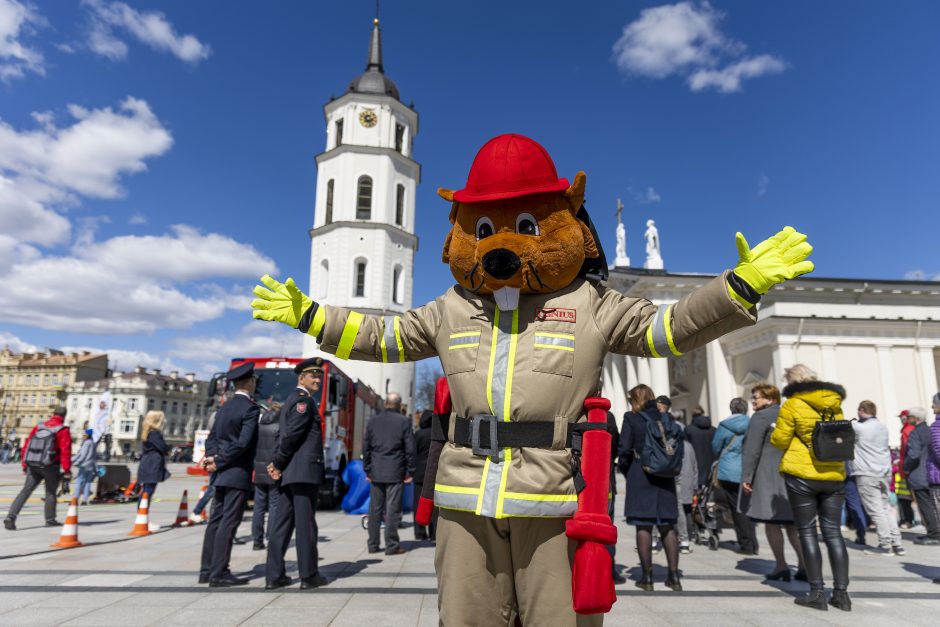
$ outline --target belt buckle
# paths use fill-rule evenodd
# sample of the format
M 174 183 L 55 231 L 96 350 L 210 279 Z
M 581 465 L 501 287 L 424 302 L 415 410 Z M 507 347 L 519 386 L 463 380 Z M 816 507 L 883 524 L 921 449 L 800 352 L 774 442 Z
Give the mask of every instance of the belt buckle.
M 497 444 L 497 419 L 496 415 L 478 414 L 471 417 L 471 445 L 473 454 L 481 457 L 498 455 L 499 448 Z M 488 423 L 488 427 L 490 436 L 490 447 L 482 447 L 480 443 L 480 429 L 482 423 Z

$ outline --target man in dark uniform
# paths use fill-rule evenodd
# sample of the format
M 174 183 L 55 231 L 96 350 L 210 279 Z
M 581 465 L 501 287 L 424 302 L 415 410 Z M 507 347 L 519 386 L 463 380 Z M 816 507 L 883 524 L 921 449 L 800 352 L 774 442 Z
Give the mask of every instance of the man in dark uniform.
M 248 580 L 234 577 L 229 570 L 229 561 L 236 530 L 242 518 L 252 482 L 251 477 L 257 437 L 257 429 L 260 410 L 252 398 L 256 385 L 253 363 L 247 363 L 232 369 L 225 377 L 235 385 L 235 395 L 220 407 L 206 443 L 206 456 L 202 462 L 207 471 L 215 473 L 213 502 L 209 522 L 204 536 L 199 583 L 209 583 L 209 587 L 227 587 L 247 584 Z
M 275 589 L 291 584 L 291 578 L 286 575 L 284 560 L 291 537 L 296 528 L 296 545 L 298 569 L 301 581 L 301 589 L 310 589 L 327 584 L 327 579 L 318 573 L 317 528 L 315 517 L 318 491 L 324 474 L 321 426 L 317 400 L 323 374 L 321 358 L 315 357 L 301 362 L 294 369 L 298 376 L 298 387 L 285 401 L 279 417 L 279 431 L 273 459 L 268 468 L 269 475 L 278 482 L 278 502 L 269 534 L 266 575 L 266 589 Z

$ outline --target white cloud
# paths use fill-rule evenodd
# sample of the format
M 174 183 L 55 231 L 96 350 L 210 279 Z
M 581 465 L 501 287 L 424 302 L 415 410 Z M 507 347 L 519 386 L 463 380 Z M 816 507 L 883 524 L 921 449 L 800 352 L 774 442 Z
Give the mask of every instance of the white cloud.
M 32 115 L 41 128 L 33 131 L 20 131 L 0 120 L 0 231 L 24 242 L 52 245 L 66 241 L 70 234 L 70 223 L 57 211 L 77 203 L 79 195 L 100 198 L 115 198 L 123 193 L 120 183 L 121 176 L 146 170 L 146 160 L 164 154 L 172 146 L 173 138 L 144 101 L 127 97 L 116 111 L 109 107 L 89 110 L 77 105 L 69 105 L 67 109 L 73 120 L 71 125 L 57 127 L 52 112 L 37 112 Z
M 38 351 L 39 347 L 29 343 L 8 332 L 0 332 L 0 347 L 8 347 L 13 353 L 33 353 Z
M 904 278 L 905 280 L 920 281 L 940 281 L 940 273 L 925 272 L 923 269 L 916 269 L 905 273 Z
M 0 277 L 0 319 L 53 330 L 99 334 L 126 334 L 149 333 L 161 328 L 183 329 L 221 316 L 233 301 L 250 299 L 251 286 L 234 287 L 228 296 L 220 296 L 220 287 L 192 285 L 193 281 L 224 277 L 254 279 L 262 274 L 278 272 L 274 262 L 251 247 L 218 234 L 201 234 L 191 227 L 175 226 L 172 234 L 157 236 L 120 236 L 102 242 L 86 241 L 74 246 L 72 256 L 46 256 L 15 265 Z
M 144 214 L 137 212 L 132 215 L 128 220 L 128 224 L 135 225 L 142 225 L 147 224 L 148 220 Z
M 768 74 L 780 73 L 786 69 L 786 64 L 772 55 L 762 55 L 746 59 L 717 70 L 710 70 L 704 69 L 695 71 L 689 78 L 689 84 L 692 91 L 699 91 L 712 87 L 723 93 L 728 93 L 740 91 L 742 80 Z
M 656 204 L 661 202 L 661 196 L 651 185 L 644 190 L 640 191 L 636 190 L 632 187 L 628 187 L 627 191 L 633 196 L 635 201 L 639 204 L 645 205 L 652 204 Z
M 45 19 L 30 5 L 14 0 L 0 0 L 0 80 L 7 81 L 17 78 L 21 78 L 28 72 L 45 75 L 44 59 L 41 52 L 22 43 L 21 37 L 32 32 L 38 27 L 45 24 Z
M 746 45 L 723 34 L 720 28 L 720 22 L 723 16 L 706 2 L 696 3 L 685 1 L 672 5 L 665 5 L 644 9 L 636 20 L 626 25 L 621 36 L 613 45 L 614 62 L 623 74 L 661 79 L 674 75 L 685 76 L 692 91 L 714 88 L 725 93 L 739 91 L 742 80 L 782 71 L 786 66 L 782 60 L 767 54 L 737 59 L 746 53 Z
M 767 193 L 770 181 L 769 177 L 763 172 L 758 179 L 757 188 L 757 196 L 763 196 Z
M 196 364 L 199 372 L 208 373 L 228 370 L 229 358 L 237 356 L 299 356 L 302 352 L 302 334 L 281 324 L 259 321 L 249 321 L 235 336 L 218 336 L 182 337 L 174 340 L 174 348 L 170 350 L 170 356 Z
M 88 44 L 92 51 L 114 60 L 126 59 L 128 52 L 128 46 L 115 34 L 115 30 L 123 31 L 155 50 L 172 54 L 181 60 L 194 64 L 207 58 L 211 51 L 209 46 L 190 34 L 182 35 L 177 34 L 173 26 L 162 13 L 154 11 L 141 12 L 122 2 L 106 2 L 102 0 L 83 0 L 82 4 L 90 10 L 91 24 L 88 35 Z
M 161 355 L 139 350 L 131 350 L 112 348 L 105 348 L 88 345 L 80 346 L 64 346 L 59 349 L 66 353 L 87 351 L 97 354 L 103 353 L 107 354 L 109 367 L 113 370 L 123 372 L 132 371 L 135 367 L 140 366 L 150 369 L 160 369 L 164 374 L 175 370 L 182 374 L 193 371 L 183 365 L 176 363 L 166 355 Z

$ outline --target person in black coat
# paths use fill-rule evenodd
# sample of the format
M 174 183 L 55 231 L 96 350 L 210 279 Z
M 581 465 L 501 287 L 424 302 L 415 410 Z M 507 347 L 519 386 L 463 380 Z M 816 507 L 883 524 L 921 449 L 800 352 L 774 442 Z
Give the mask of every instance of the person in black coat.
M 279 416 L 279 430 L 272 460 L 267 468 L 269 475 L 278 483 L 277 509 L 270 525 L 266 573 L 266 589 L 275 589 L 291 584 L 291 578 L 287 576 L 284 560 L 292 536 L 296 530 L 297 563 L 302 589 L 311 589 L 327 584 L 328 580 L 319 574 L 317 544 L 318 532 L 315 515 L 319 488 L 324 476 L 324 459 L 321 423 L 317 398 L 323 375 L 323 360 L 317 356 L 299 363 L 294 369 L 298 376 L 298 386 L 285 401 Z
M 401 413 L 401 396 L 391 392 L 386 398 L 384 411 L 371 417 L 367 424 L 363 440 L 362 460 L 367 479 L 371 483 L 368 530 L 368 549 L 370 553 L 379 552 L 380 530 L 383 508 L 386 513 L 385 527 L 386 555 L 404 554 L 405 549 L 400 546 L 398 531 L 401 518 L 404 484 L 411 482 L 415 472 L 415 442 L 410 420 Z
M 145 493 L 151 501 L 158 483 L 166 480 L 169 476 L 166 466 L 166 456 L 169 448 L 161 433 L 165 423 L 165 414 L 161 411 L 149 411 L 144 418 L 142 428 L 142 452 L 138 470 L 138 484 L 142 485 L 141 499 Z
M 654 392 L 647 386 L 640 384 L 631 389 L 628 396 L 634 411 L 625 413 L 621 430 L 620 444 L 618 448 L 620 470 L 626 475 L 626 489 L 625 512 L 627 523 L 636 526 L 636 543 L 642 571 L 641 577 L 635 586 L 648 591 L 653 590 L 652 573 L 652 532 L 654 526 L 658 528 L 666 554 L 669 572 L 665 584 L 674 590 L 681 590 L 678 572 L 679 548 L 676 526 L 679 510 L 675 479 L 650 475 L 646 473 L 636 458 L 643 448 L 646 430 L 646 420 L 662 420 L 662 414 L 657 410 Z
M 415 502 L 422 492 L 432 437 L 432 429 L 433 411 L 424 409 L 420 417 L 418 427 L 414 434 L 416 456 L 414 481 Z M 420 541 L 427 540 L 436 541 L 436 527 L 438 512 L 435 507 L 429 527 L 415 524 L 415 539 Z
M 254 461 L 254 495 L 252 513 L 252 528 L 253 550 L 262 550 L 266 548 L 264 541 L 265 537 L 265 513 L 268 519 L 268 538 L 276 506 L 278 490 L 275 482 L 267 472 L 267 465 L 272 462 L 279 429 L 279 419 L 282 403 L 274 402 L 269 410 L 263 413 L 259 418 L 258 439 Z
M 219 408 L 206 443 L 206 456 L 202 462 L 205 469 L 215 474 L 213 483 L 214 491 L 210 519 L 204 535 L 199 583 L 208 582 L 210 587 L 225 587 L 248 584 L 248 580 L 234 577 L 229 570 L 230 555 L 237 528 L 243 516 L 249 492 L 252 486 L 251 475 L 255 451 L 260 410 L 252 398 L 257 385 L 251 362 L 232 369 L 226 378 L 234 383 L 235 394 Z
M 709 416 L 704 415 L 704 411 L 700 405 L 693 410 L 691 424 L 686 427 L 685 432 L 686 441 L 694 447 L 698 469 L 698 487 L 705 485 L 708 481 L 711 468 L 717 458 L 712 448 L 712 443 L 716 429 L 712 426 L 712 422 Z

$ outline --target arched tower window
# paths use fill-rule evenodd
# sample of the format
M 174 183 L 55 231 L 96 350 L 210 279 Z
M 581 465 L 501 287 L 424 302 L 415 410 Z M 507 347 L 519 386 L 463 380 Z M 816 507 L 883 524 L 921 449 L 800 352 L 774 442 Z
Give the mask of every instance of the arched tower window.
M 357 188 L 357 196 L 356 219 L 363 220 L 367 220 L 371 219 L 372 196 L 372 179 L 368 176 L 362 176 L 358 179 Z
M 404 291 L 404 274 L 400 265 L 396 265 L 393 270 L 392 283 L 392 301 L 396 304 L 403 305 Z
M 333 219 L 333 208 L 334 186 L 334 179 L 330 179 L 327 184 L 326 199 L 326 209 L 325 224 L 328 225 L 332 223 Z
M 318 279 L 317 292 L 320 298 L 326 298 L 328 294 L 329 284 L 329 260 L 323 259 L 320 266 L 320 271 Z
M 403 225 L 405 190 L 404 184 L 397 184 L 396 203 L 395 224 L 399 226 Z
M 367 261 L 360 258 L 355 261 L 354 266 L 355 275 L 354 278 L 354 296 L 359 297 L 364 297 L 365 293 L 366 277 Z

